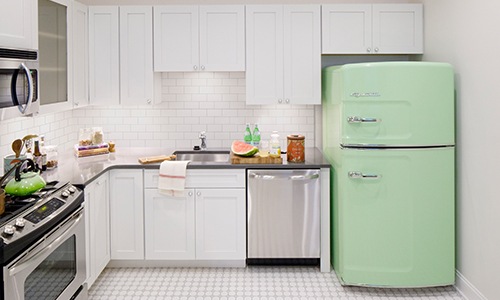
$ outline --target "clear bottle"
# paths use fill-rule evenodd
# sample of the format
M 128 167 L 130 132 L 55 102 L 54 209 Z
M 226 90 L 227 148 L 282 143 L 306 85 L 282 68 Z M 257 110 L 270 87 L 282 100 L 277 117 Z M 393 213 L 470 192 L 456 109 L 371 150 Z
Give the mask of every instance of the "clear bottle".
M 48 170 L 47 169 L 47 155 L 45 147 L 45 136 L 41 134 L 39 143 L 40 149 L 40 151 L 42 155 L 42 171 Z
M 250 127 L 250 124 L 248 123 L 246 123 L 246 127 L 245 131 L 244 138 L 245 143 L 250 144 L 252 144 L 252 135 Z
M 253 146 L 258 147 L 261 139 L 261 136 L 260 131 L 258 127 L 258 124 L 255 124 L 254 129 L 252 135 L 252 142 Z
M 38 169 L 42 170 L 42 155 L 40 151 L 39 142 L 37 139 L 34 143 L 35 147 L 34 145 L 33 160 L 33 161 L 38 168 Z
M 270 150 L 269 155 L 272 157 L 280 157 L 281 155 L 281 148 L 279 139 L 279 135 L 277 131 L 273 131 L 273 132 L 271 135 L 270 146 Z

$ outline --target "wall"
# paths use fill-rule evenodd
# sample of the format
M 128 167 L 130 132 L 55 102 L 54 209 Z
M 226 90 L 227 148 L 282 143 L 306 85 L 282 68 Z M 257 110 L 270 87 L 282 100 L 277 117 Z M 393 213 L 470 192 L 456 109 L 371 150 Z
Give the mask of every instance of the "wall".
M 498 115 L 500 111 L 498 92 L 500 61 L 500 41 L 498 37 L 500 2 L 493 0 L 461 1 L 448 0 L 424 0 L 424 10 L 426 34 L 423 60 L 448 62 L 454 65 L 456 74 L 457 146 L 457 262 L 458 278 L 457 287 L 470 299 L 500 299 L 499 275 L 500 265 L 500 236 L 498 232 L 500 225 L 500 202 L 498 198 L 498 188 L 500 180 L 500 137 L 498 133 Z
M 9 120 L 0 121 L 0 157 L 14 153 L 11 149 L 11 143 L 16 139 L 21 139 L 29 134 L 44 134 L 46 138 L 46 144 L 57 145 L 62 149 L 67 149 L 73 143 L 75 135 L 73 117 L 73 113 L 71 110 L 62 112 L 40 115 L 33 117 L 22 117 Z M 0 174 L 3 174 L 3 160 L 0 167 Z
M 306 135 L 306 146 L 314 146 L 315 142 L 314 105 L 258 105 L 246 106 L 245 101 L 245 72 L 173 72 L 171 73 L 161 73 L 160 104 L 152 106 L 129 107 L 112 106 L 108 107 L 96 106 L 75 110 L 73 119 L 77 128 L 103 126 L 106 140 L 113 139 L 119 147 L 138 147 L 147 146 L 190 149 L 195 145 L 201 144 L 198 136 L 200 131 L 207 131 L 207 147 L 212 148 L 228 148 L 233 140 L 242 140 L 245 128 L 245 123 L 258 124 L 263 138 L 268 139 L 273 130 L 279 131 L 284 146 L 287 134 L 298 133 Z

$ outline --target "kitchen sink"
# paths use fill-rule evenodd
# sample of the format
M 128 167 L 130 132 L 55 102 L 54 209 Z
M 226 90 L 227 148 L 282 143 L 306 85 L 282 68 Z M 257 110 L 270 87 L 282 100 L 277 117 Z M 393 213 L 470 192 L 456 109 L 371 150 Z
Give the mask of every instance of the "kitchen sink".
M 172 154 L 176 154 L 176 160 L 189 160 L 193 162 L 219 163 L 223 163 L 229 161 L 230 152 L 222 150 L 189 150 L 185 151 L 176 151 Z

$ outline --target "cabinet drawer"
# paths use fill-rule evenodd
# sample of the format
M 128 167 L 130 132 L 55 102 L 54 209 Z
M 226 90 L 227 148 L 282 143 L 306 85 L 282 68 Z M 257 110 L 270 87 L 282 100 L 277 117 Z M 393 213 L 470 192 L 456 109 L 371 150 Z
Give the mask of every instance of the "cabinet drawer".
M 186 176 L 186 188 L 190 188 L 194 187 L 199 188 L 231 188 L 238 187 L 245 188 L 245 169 L 205 169 L 189 170 L 188 168 Z M 157 188 L 158 184 L 159 170 L 145 170 L 144 175 L 144 180 L 145 188 Z

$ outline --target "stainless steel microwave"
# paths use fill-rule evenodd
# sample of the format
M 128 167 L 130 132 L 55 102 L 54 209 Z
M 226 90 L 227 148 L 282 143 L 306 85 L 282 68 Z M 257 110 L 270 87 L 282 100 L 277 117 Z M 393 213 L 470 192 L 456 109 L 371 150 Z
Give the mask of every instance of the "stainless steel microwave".
M 38 75 L 39 64 L 37 51 L 0 48 L 0 110 L 4 110 L 10 107 L 17 107 L 19 111 L 22 115 L 29 115 L 38 112 L 40 103 L 39 104 L 38 84 L 39 80 Z

